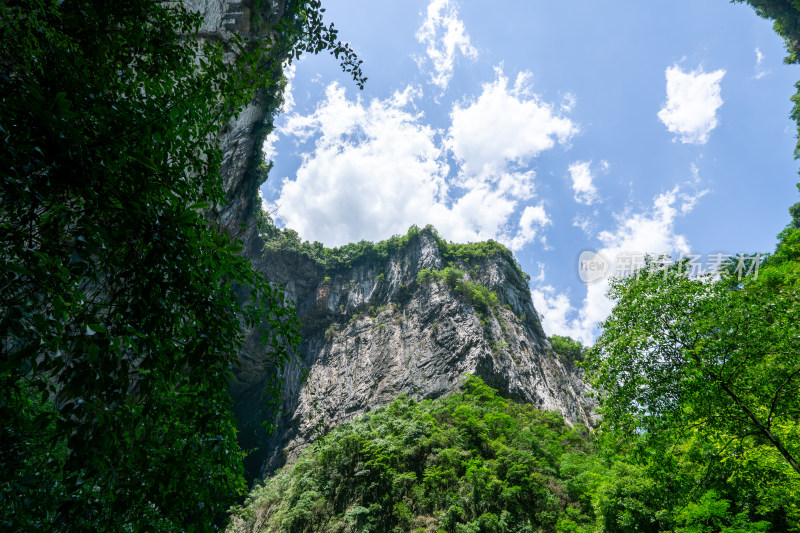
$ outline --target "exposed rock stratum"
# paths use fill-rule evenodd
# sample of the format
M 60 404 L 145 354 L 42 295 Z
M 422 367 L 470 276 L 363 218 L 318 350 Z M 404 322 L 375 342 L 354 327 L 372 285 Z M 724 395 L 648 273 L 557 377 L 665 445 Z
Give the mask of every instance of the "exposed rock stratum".
M 315 431 L 324 431 L 393 400 L 403 392 L 417 398 L 433 398 L 457 390 L 469 374 L 477 375 L 505 396 L 547 410 L 559 411 L 570 422 L 593 426 L 590 401 L 578 370 L 555 355 L 544 334 L 526 281 L 509 253 L 501 252 L 469 260 L 450 260 L 463 274 L 462 283 L 483 285 L 497 295 L 497 306 L 481 308 L 443 279 L 419 280 L 420 270 L 442 271 L 448 265 L 443 255 L 446 246 L 431 228 L 411 233 L 406 243 L 383 258 L 363 257 L 348 267 L 325 270 L 313 260 L 296 251 L 266 250 L 252 260 L 271 280 L 284 285 L 288 297 L 295 302 L 303 325 L 300 368 L 291 368 L 285 375 L 283 412 L 277 418 L 277 431 L 267 439 L 259 423 L 272 415 L 263 409 L 261 395 L 266 375 L 254 337 L 242 352 L 242 363 L 232 388 L 244 446 L 258 446 L 259 476 L 265 475 L 288 459 L 294 458 L 315 436 Z M 308 379 L 300 381 L 305 370 Z
M 255 267 L 267 274 L 272 282 L 283 285 L 303 324 L 300 364 L 283 370 L 283 400 L 279 412 L 265 406 L 263 392 L 273 373 L 269 356 L 259 344 L 260 331 L 250 331 L 230 388 L 240 426 L 240 442 L 250 453 L 245 463 L 250 478 L 262 478 L 295 456 L 321 432 L 385 404 L 403 392 L 417 398 L 434 398 L 457 390 L 469 374 L 476 375 L 508 397 L 545 409 L 559 411 L 569 422 L 593 426 L 592 404 L 578 370 L 556 357 L 545 336 L 526 281 L 509 252 L 498 253 L 467 261 L 449 261 L 451 266 L 463 270 L 465 282 L 481 284 L 496 293 L 498 306 L 481 310 L 444 280 L 418 281 L 420 270 L 440 271 L 448 266 L 439 237 L 430 229 L 413 232 L 404 245 L 379 259 L 368 255 L 345 266 L 326 268 L 300 251 L 266 246 L 254 223 L 259 211 L 257 167 L 263 157 L 260 144 L 265 130 L 269 128 L 279 97 L 264 93 L 233 122 L 220 140 L 223 153 L 223 171 L 229 204 L 214 214 L 231 233 L 237 233 Z M 190 4 L 205 16 L 201 37 L 226 40 L 235 33 L 255 39 L 249 20 L 253 7 L 251 0 L 191 0 Z M 284 13 L 285 0 L 266 1 L 269 20 L 276 20 Z M 266 421 L 276 423 L 277 429 L 268 436 L 261 424 Z

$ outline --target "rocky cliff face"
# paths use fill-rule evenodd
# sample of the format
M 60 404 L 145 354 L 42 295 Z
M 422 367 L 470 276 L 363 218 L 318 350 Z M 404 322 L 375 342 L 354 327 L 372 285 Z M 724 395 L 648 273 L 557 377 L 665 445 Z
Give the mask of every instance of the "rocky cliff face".
M 317 434 L 389 402 L 402 392 L 417 398 L 433 398 L 457 390 L 468 374 L 476 374 L 508 397 L 563 414 L 569 422 L 592 426 L 591 402 L 584 395 L 586 388 L 577 371 L 554 355 L 544 335 L 525 280 L 507 252 L 466 260 L 444 259 L 443 242 L 429 229 L 410 235 L 405 244 L 382 259 L 365 257 L 344 268 L 326 269 L 298 251 L 267 250 L 253 262 L 274 281 L 284 285 L 288 296 L 295 301 L 303 324 L 302 363 L 285 374 L 285 395 L 275 434 L 266 437 L 259 423 L 276 415 L 264 409 L 261 394 L 266 376 L 257 344 L 252 338 L 242 354 L 242 363 L 232 387 L 243 446 L 260 448 L 248 461 L 251 475 L 264 476 L 299 453 Z M 480 306 L 440 276 L 423 281 L 422 270 L 441 271 L 449 265 L 463 271 L 462 286 L 482 285 L 496 294 L 496 305 Z
M 277 59 L 272 66 L 275 71 L 276 83 L 272 91 L 263 90 L 258 92 L 256 99 L 241 112 L 237 119 L 228 122 L 219 141 L 223 155 L 221 169 L 228 202 L 213 214 L 227 231 L 246 242 L 251 242 L 257 236 L 254 230 L 254 212 L 261 207 L 258 191 L 262 178 L 258 168 L 263 159 L 262 145 L 265 136 L 272 126 L 272 117 L 281 101 L 281 89 L 280 74 L 281 59 Z M 288 0 L 186 0 L 188 10 L 199 12 L 203 20 L 198 36 L 202 40 L 222 42 L 228 51 L 227 59 L 232 63 L 237 59 L 234 47 L 228 45 L 236 35 L 246 41 L 267 39 L 272 27 L 283 16 Z M 250 22 L 257 16 L 261 22 L 257 27 Z M 248 229 L 242 231 L 241 225 Z
M 452 265 L 465 271 L 464 282 L 481 284 L 496 293 L 498 305 L 483 310 L 443 280 L 417 281 L 421 269 L 441 270 L 447 266 L 438 237 L 428 230 L 410 238 L 405 246 L 380 259 L 366 257 L 345 267 L 327 268 L 298 251 L 266 248 L 255 230 L 262 140 L 281 95 L 264 91 L 226 130 L 220 140 L 223 151 L 223 172 L 229 203 L 214 214 L 226 229 L 243 240 L 255 266 L 285 288 L 288 298 L 294 301 L 303 324 L 303 339 L 300 347 L 301 365 L 286 369 L 281 377 L 284 381 L 283 403 L 279 412 L 265 408 L 262 392 L 271 376 L 270 359 L 258 343 L 259 331 L 249 332 L 231 388 L 243 447 L 251 452 L 246 461 L 249 477 L 263 477 L 294 456 L 319 433 L 386 403 L 403 392 L 418 398 L 436 397 L 456 390 L 468 374 L 476 374 L 508 396 L 544 409 L 560 411 L 570 422 L 592 425 L 591 407 L 578 371 L 556 358 L 545 338 L 526 283 L 510 256 L 502 253 Z M 258 15 L 264 22 L 256 32 L 251 21 L 256 9 L 253 0 L 190 0 L 189 5 L 205 17 L 200 38 L 229 41 L 235 33 L 248 39 L 262 38 L 283 14 L 287 0 L 259 1 Z M 278 428 L 268 437 L 261 424 L 273 420 Z

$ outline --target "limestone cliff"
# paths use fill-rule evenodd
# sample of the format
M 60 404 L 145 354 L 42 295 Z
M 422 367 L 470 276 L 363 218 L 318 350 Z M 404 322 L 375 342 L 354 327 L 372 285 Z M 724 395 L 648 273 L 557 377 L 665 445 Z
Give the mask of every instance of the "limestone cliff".
M 468 374 L 476 374 L 509 397 L 561 413 L 571 422 L 591 425 L 591 402 L 584 397 L 585 387 L 577 371 L 554 356 L 543 333 L 526 281 L 508 252 L 465 261 L 445 257 L 442 241 L 431 231 L 419 232 L 383 258 L 367 256 L 344 265 L 325 266 L 297 250 L 265 246 L 256 229 L 255 218 L 259 209 L 257 191 L 262 175 L 258 168 L 262 160 L 261 143 L 280 100 L 279 85 L 271 92 L 265 91 L 226 129 L 219 141 L 223 151 L 223 175 L 229 203 L 212 214 L 231 233 L 242 239 L 253 264 L 276 283 L 283 284 L 303 323 L 300 367 L 289 367 L 281 377 L 284 381 L 283 403 L 278 414 L 265 407 L 262 392 L 272 374 L 269 355 L 260 347 L 258 330 L 249 332 L 231 388 L 243 447 L 251 452 L 246 461 L 249 477 L 262 477 L 299 452 L 317 433 L 388 402 L 402 392 L 423 399 L 455 391 Z M 263 38 L 285 10 L 286 0 L 189 0 L 189 5 L 205 17 L 199 38 L 229 41 L 235 33 L 247 39 Z M 421 270 L 441 271 L 450 263 L 464 272 L 464 282 L 484 285 L 496 294 L 497 305 L 482 309 L 443 280 L 417 281 Z M 277 430 L 267 437 L 261 424 L 266 420 L 277 422 Z M 251 21 L 258 16 L 258 30 Z
M 275 282 L 283 284 L 290 299 L 294 300 L 303 325 L 302 364 L 285 374 L 283 413 L 277 416 L 277 431 L 267 439 L 259 423 L 273 415 L 262 407 L 261 391 L 266 377 L 257 343 L 252 338 L 245 350 L 232 388 L 244 446 L 260 448 L 249 460 L 250 474 L 265 475 L 295 455 L 315 437 L 315 431 L 323 431 L 386 403 L 404 392 L 418 398 L 432 398 L 457 390 L 468 374 L 475 374 L 507 396 L 543 409 L 560 411 L 569 422 L 592 425 L 591 402 L 584 395 L 586 389 L 578 371 L 555 356 L 544 335 L 526 281 L 509 252 L 502 251 L 471 258 L 446 257 L 450 247 L 430 229 L 412 232 L 382 258 L 367 254 L 343 266 L 325 267 L 299 251 L 268 247 L 253 263 Z M 434 274 L 450 266 L 462 272 L 461 288 L 484 286 L 496 295 L 495 305 L 481 306 L 439 275 L 420 280 L 423 268 Z M 300 380 L 307 373 L 305 384 Z
M 272 128 L 272 118 L 280 104 L 283 86 L 280 69 L 283 58 L 274 58 L 270 67 L 276 81 L 271 90 L 262 90 L 257 93 L 256 99 L 241 112 L 237 118 L 226 125 L 219 140 L 222 151 L 221 173 L 223 177 L 228 203 L 218 208 L 213 215 L 228 232 L 249 244 L 257 236 L 255 231 L 254 214 L 261 206 L 257 191 L 264 177 L 259 168 L 263 160 L 262 144 L 266 135 Z M 283 16 L 288 0 L 186 0 L 187 9 L 199 12 L 203 20 L 198 36 L 202 40 L 222 41 L 228 51 L 227 58 L 232 64 L 236 58 L 234 47 L 228 45 L 235 36 L 250 41 L 267 39 L 276 22 Z M 258 20 L 259 24 L 253 24 L 252 20 Z

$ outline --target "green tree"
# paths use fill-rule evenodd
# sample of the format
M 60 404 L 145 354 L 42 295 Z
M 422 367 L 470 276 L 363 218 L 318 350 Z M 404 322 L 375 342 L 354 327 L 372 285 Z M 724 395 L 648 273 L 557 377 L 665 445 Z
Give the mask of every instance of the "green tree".
M 242 327 L 264 326 L 264 344 L 276 368 L 290 362 L 300 327 L 285 297 L 239 255 L 242 247 L 212 218 L 225 197 L 219 170 L 221 155 L 215 140 L 227 122 L 260 92 L 278 90 L 283 58 L 328 49 L 363 83 L 358 60 L 321 20 L 319 1 L 294 2 L 264 42 L 195 40 L 201 19 L 178 3 L 147 0 L 104 2 L 85 0 L 7 0 L 0 5 L 0 173 L 0 255 L 0 419 L 0 518 L 4 530 L 137 530 L 210 529 L 243 487 L 241 461 L 226 386 L 242 337 Z
M 568 336 L 554 335 L 548 338 L 548 339 L 556 355 L 570 362 L 582 361 L 584 357 L 586 349 L 580 341 L 577 341 Z
M 778 261 L 770 261 L 761 271 L 758 279 L 733 280 L 689 279 L 679 264 L 661 272 L 653 263 L 639 276 L 614 280 L 608 294 L 617 301 L 612 314 L 603 324 L 604 331 L 592 350 L 590 367 L 593 382 L 600 392 L 604 424 L 631 433 L 645 430 L 653 442 L 671 438 L 675 429 L 701 426 L 707 431 L 728 434 L 733 438 L 770 446 L 786 460 L 786 465 L 800 474 L 797 414 L 800 410 L 800 361 L 797 356 L 800 346 L 800 294 L 797 290 L 796 261 L 787 273 Z
M 679 531 L 762 531 L 768 522 L 777 531 L 795 531 L 800 525 L 800 513 L 796 503 L 800 488 L 797 459 L 800 455 L 800 361 L 797 356 L 800 342 L 800 230 L 789 228 L 783 233 L 777 251 L 763 263 L 758 273 L 739 280 L 734 262 L 720 279 L 688 279 L 684 264 L 676 264 L 665 271 L 649 259 L 639 276 L 613 280 L 610 291 L 617 304 L 603 326 L 605 330 L 587 357 L 589 375 L 600 396 L 602 445 L 615 464 L 621 460 L 642 473 L 630 479 L 635 487 L 649 486 L 652 493 L 643 498 L 607 498 L 618 489 L 629 490 L 618 481 L 602 484 L 595 494 L 595 506 L 606 521 L 628 520 L 620 505 L 625 501 L 634 502 L 642 512 L 637 516 Z M 660 506 L 647 509 L 655 502 Z

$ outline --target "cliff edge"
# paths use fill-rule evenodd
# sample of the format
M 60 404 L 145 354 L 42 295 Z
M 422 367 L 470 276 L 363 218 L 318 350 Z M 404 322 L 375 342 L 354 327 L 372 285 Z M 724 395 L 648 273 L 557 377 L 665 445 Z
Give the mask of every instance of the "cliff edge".
M 300 366 L 289 368 L 284 375 L 284 400 L 278 412 L 265 408 L 262 392 L 269 374 L 256 339 L 252 337 L 243 351 L 232 388 L 243 447 L 257 450 L 247 458 L 250 476 L 263 477 L 293 458 L 320 433 L 387 403 L 403 392 L 417 399 L 434 398 L 460 389 L 467 375 L 477 375 L 503 395 L 542 409 L 560 412 L 569 423 L 593 426 L 592 401 L 586 397 L 581 371 L 556 356 L 547 341 L 532 302 L 526 278 L 507 249 L 494 241 L 463 245 L 447 243 L 430 227 L 420 230 L 414 227 L 407 235 L 379 243 L 360 243 L 332 250 L 300 242 L 290 230 L 265 239 L 261 255 L 253 258 L 254 266 L 285 287 L 287 297 L 294 302 L 303 325 Z M 261 423 L 265 420 L 276 423 L 276 432 L 266 437 Z

